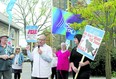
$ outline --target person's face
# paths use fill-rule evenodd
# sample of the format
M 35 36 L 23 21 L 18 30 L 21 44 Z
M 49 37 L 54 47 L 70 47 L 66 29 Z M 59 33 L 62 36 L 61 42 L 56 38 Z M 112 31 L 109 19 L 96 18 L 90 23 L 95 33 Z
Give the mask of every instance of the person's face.
M 1 39 L 1 43 L 7 44 L 8 38 L 6 37 L 2 37 Z
M 38 41 L 38 43 L 41 47 L 42 46 L 46 43 L 46 39 L 42 37 L 40 37 Z
M 61 49 L 64 50 L 66 50 L 66 45 L 64 43 L 62 46 L 61 44 Z
M 20 48 L 16 48 L 16 52 L 19 53 L 20 52 Z
M 77 46 L 79 43 L 79 42 L 77 38 L 74 38 L 74 42 Z

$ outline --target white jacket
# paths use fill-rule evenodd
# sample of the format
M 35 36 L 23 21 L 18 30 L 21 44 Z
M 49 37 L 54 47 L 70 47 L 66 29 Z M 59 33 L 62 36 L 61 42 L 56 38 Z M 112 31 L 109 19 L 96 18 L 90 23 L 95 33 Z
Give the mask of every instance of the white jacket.
M 51 67 L 52 55 L 52 51 L 51 47 L 46 44 L 45 44 L 41 47 L 39 48 L 42 50 L 42 54 L 40 55 L 38 52 L 38 47 L 34 48 L 34 49 L 31 54 L 29 51 L 27 53 L 29 57 L 29 58 L 33 60 L 33 64 L 32 77 L 45 78 L 46 78 L 50 77 L 51 73 Z

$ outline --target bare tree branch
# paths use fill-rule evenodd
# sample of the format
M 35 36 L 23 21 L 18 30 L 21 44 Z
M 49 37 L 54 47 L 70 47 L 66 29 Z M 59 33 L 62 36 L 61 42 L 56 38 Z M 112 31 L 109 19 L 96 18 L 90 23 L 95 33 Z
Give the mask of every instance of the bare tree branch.
M 14 9 L 16 11 L 14 15 L 17 16 L 15 18 L 15 22 L 19 24 L 22 24 L 24 27 L 24 32 L 26 36 L 26 26 L 29 25 L 35 25 L 39 24 L 37 25 L 41 24 L 39 22 L 40 19 L 41 21 L 42 19 L 43 23 L 40 25 L 39 30 L 43 31 L 41 30 L 45 30 L 44 29 L 49 27 L 49 25 L 45 25 L 45 24 L 51 22 L 49 21 L 48 20 L 51 15 L 49 14 L 51 14 L 51 10 L 48 9 L 48 8 L 50 1 L 42 2 L 42 4 L 38 4 L 40 0 L 18 0 L 16 4 L 17 7 Z M 37 9 L 39 9 L 39 13 L 35 13 L 38 11 L 36 10 L 38 5 L 40 5 L 42 6 Z M 44 22 L 43 19 L 44 17 Z
M 48 14 L 45 19 L 43 23 L 39 29 L 41 29 L 49 17 L 50 13 L 51 13 L 51 9 L 50 9 Z
M 24 23 L 22 22 L 21 22 L 18 21 L 14 23 L 19 23 L 24 25 Z

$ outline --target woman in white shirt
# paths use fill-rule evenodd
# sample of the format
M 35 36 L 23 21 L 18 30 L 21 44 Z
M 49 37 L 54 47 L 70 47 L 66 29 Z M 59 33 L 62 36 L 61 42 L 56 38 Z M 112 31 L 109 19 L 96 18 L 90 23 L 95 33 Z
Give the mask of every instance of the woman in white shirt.
M 22 71 L 22 64 L 24 60 L 24 57 L 22 53 L 21 52 L 21 48 L 20 47 L 16 47 L 15 52 L 15 58 L 14 56 L 12 67 L 14 75 L 14 79 L 20 79 Z

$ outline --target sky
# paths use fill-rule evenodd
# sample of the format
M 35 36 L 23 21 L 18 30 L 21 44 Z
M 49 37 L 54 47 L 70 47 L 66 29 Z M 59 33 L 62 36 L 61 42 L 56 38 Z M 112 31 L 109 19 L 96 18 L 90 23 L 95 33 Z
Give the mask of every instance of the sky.
M 5 5 L 0 2 L 0 7 L 1 5 L 0 9 L 0 12 L 4 12 L 5 10 Z

